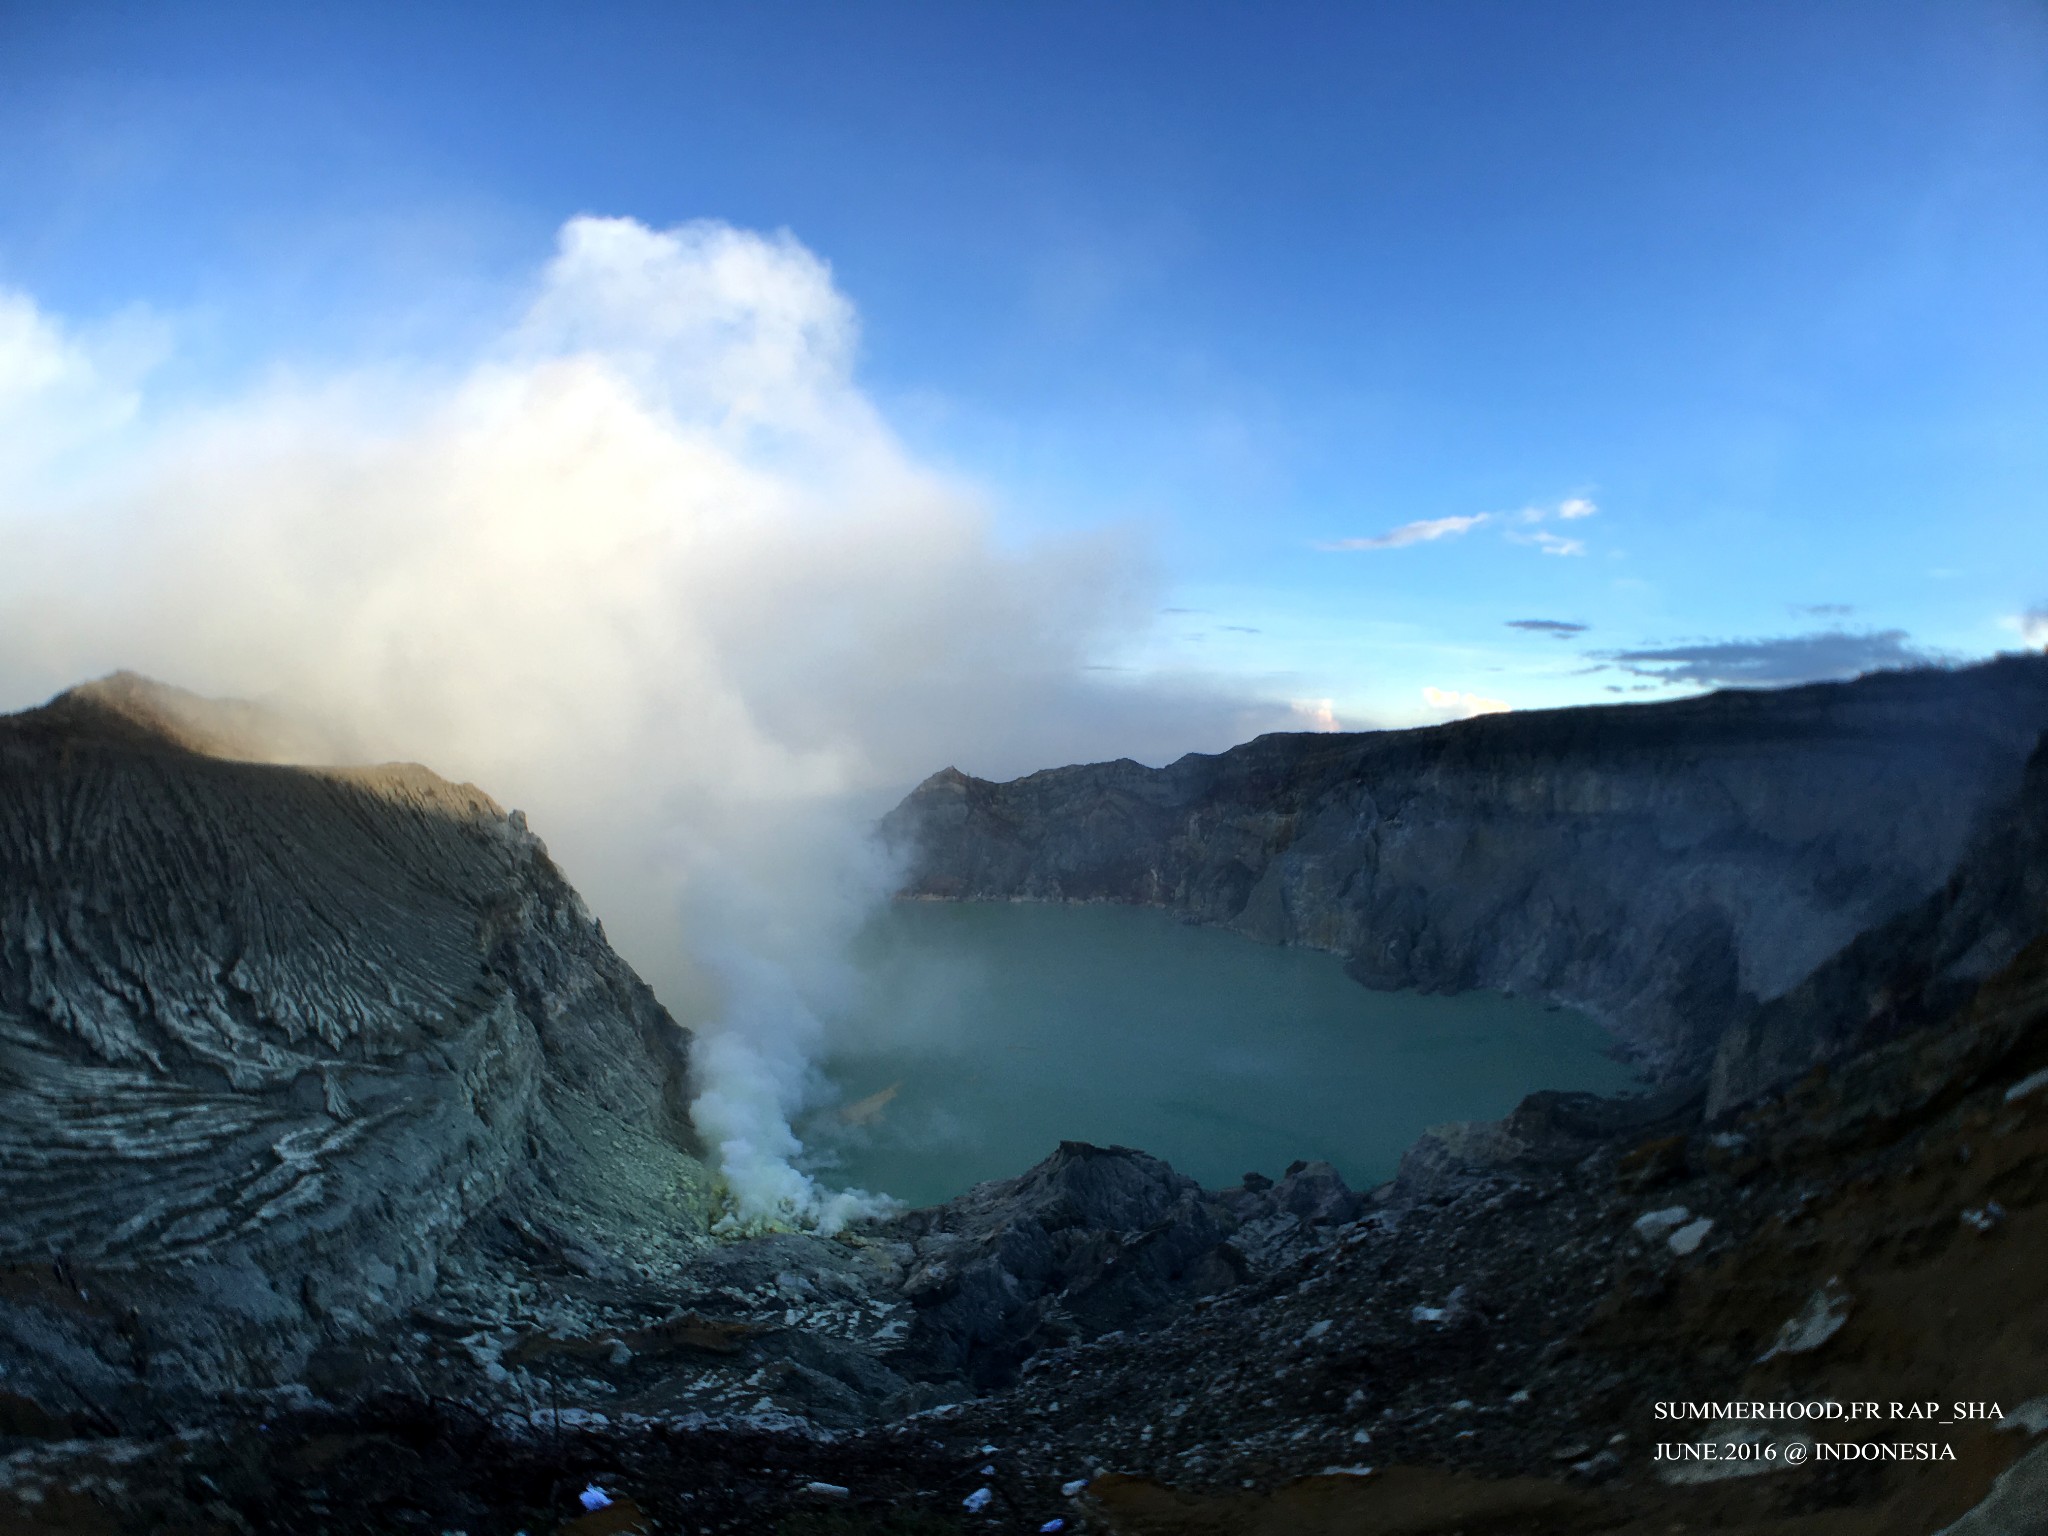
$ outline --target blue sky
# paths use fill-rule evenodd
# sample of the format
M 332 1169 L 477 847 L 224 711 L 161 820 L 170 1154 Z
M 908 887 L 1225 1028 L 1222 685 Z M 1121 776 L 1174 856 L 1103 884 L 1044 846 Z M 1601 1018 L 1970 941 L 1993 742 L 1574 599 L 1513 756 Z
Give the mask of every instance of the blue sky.
M 33 6 L 0 2 L 0 282 L 83 333 L 143 314 L 161 340 L 150 408 L 226 397 L 279 374 L 471 355 L 529 290 L 564 221 L 580 213 L 789 233 L 823 260 L 860 319 L 859 383 L 914 454 L 981 489 L 1005 538 L 1130 529 L 1161 574 L 1157 620 L 1094 658 L 1137 675 L 1200 669 L 1364 723 L 1440 719 L 1494 700 L 1522 708 L 1844 672 L 1928 653 L 1974 657 L 2047 635 L 2048 541 L 2048 12 L 2034 4 L 798 5 Z

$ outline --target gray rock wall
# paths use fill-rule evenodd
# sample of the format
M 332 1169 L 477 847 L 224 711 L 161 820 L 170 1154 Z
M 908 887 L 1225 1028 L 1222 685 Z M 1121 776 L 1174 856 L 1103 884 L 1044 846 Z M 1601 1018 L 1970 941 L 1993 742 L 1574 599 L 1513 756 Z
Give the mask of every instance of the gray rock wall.
M 1154 770 L 1129 761 L 1055 769 L 998 785 L 947 770 L 924 782 L 884 821 L 885 834 L 911 851 L 906 895 L 952 899 L 1112 900 L 1161 906 L 1262 939 L 1332 949 L 1371 987 L 1446 990 L 1486 987 L 1579 1006 L 1603 1020 L 1648 1067 L 1670 1076 L 1704 1072 L 1729 1024 L 1792 988 L 1860 934 L 1923 901 L 1951 875 L 1975 831 L 2016 793 L 2026 759 L 2048 724 L 2048 659 L 2012 656 L 1966 670 L 1899 673 L 1773 692 L 1728 692 L 1673 703 L 1511 714 L 1412 731 L 1346 735 L 1277 735 Z
M 2048 736 L 2029 761 L 2019 794 L 1984 826 L 1949 878 L 1923 900 L 1857 937 L 1788 992 L 1740 1016 L 1719 1041 L 1709 1082 L 1707 1113 L 1720 1115 L 1824 1062 L 1833 1061 L 1957 1012 L 1977 989 L 2048 929 Z

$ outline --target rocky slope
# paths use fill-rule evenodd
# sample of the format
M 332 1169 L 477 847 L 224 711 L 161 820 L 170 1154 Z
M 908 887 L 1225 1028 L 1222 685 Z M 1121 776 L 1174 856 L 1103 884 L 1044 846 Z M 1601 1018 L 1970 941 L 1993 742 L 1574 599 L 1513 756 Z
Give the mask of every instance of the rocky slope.
M 9 1401 L 121 1424 L 185 1397 L 300 1380 L 321 1348 L 380 1327 L 430 1294 L 446 1250 L 482 1210 L 580 1162 L 594 1129 L 667 1147 L 679 1178 L 688 1177 L 687 1039 L 613 951 L 518 815 L 415 766 L 320 771 L 237 759 L 268 750 L 248 737 L 246 714 L 119 676 L 0 723 L 0 1367 Z
M 1188 1307 L 1151 1332 L 1040 1355 L 1017 1388 L 962 1412 L 962 1435 L 1023 1440 L 1045 1486 L 1066 1466 L 1089 1470 L 1093 1517 L 1117 1532 L 1664 1532 L 1672 1529 L 1925 1535 L 1986 1504 L 1973 1533 L 2038 1531 L 2048 1504 L 2048 1340 L 2039 1327 L 2048 1287 L 2048 938 L 1984 985 L 1962 1010 L 1855 1056 L 1715 1130 L 1687 1104 L 1638 1105 L 1633 1126 L 1596 1101 L 1552 1096 L 1529 1103 L 1454 1168 L 1435 1157 L 1280 1270 Z M 1670 1463 L 1659 1444 L 1744 1441 L 1778 1448 L 1906 1442 L 1954 1451 L 1921 1459 Z M 1657 1403 L 1828 1401 L 1884 1404 L 1877 1422 L 1661 1421 Z M 1958 1415 L 1958 1400 L 1999 1404 L 1996 1418 Z M 1891 1403 L 1937 1405 L 1917 1420 L 1892 1415 Z
M 1922 901 L 1860 935 L 1786 994 L 1734 1016 L 1718 1047 L 1709 1084 L 1708 1113 L 1720 1115 L 1810 1068 L 1954 1013 L 1986 978 L 2004 967 L 2031 939 L 2048 930 L 2048 735 L 2029 759 L 2017 794 L 1991 814 L 1946 881 Z
M 1787 993 L 1865 931 L 1902 914 L 1940 890 L 1983 825 L 2010 803 L 2048 719 L 2048 658 L 2008 657 L 1966 670 L 1895 673 L 1774 692 L 1728 692 L 1673 703 L 1496 715 L 1429 729 L 1356 735 L 1277 735 L 1154 770 L 1128 761 L 1051 770 L 999 785 L 947 770 L 921 784 L 885 823 L 909 861 L 905 893 L 932 898 L 1106 900 L 1159 905 L 1263 939 L 1336 950 L 1367 985 L 1445 990 L 1486 987 L 1577 1005 L 1602 1019 L 1650 1069 L 1673 1076 L 1705 1073 L 1730 1024 Z
M 1307 1167 L 1277 1185 L 1203 1195 L 1142 1154 L 1070 1145 L 1036 1170 L 910 1220 L 825 1242 L 789 1236 L 723 1246 L 676 1283 L 587 1266 L 556 1281 L 596 1326 L 507 1336 L 434 1307 L 415 1312 L 375 1361 L 381 1380 L 172 1436 L 24 1442 L 0 1457 L 0 1530 L 437 1531 L 800 1533 L 1091 1532 L 1122 1536 L 1448 1536 L 1721 1531 L 1760 1536 L 2017 1536 L 2039 1530 L 2048 1454 L 2048 941 L 1984 983 L 1960 1012 L 1866 1050 L 1719 1129 L 1702 1124 L 1698 1099 L 1629 1102 L 1539 1095 L 1487 1136 L 1419 1150 L 1398 1181 L 1364 1199 Z M 755 1393 L 792 1403 L 810 1378 L 839 1383 L 840 1398 L 918 1361 L 954 1379 L 951 1392 L 830 1427 L 823 1392 L 808 1414 L 773 1409 Z M 1658 1403 L 1880 1403 L 1878 1422 L 1661 1420 Z M 1770 1461 L 1670 1461 L 1676 1445 L 1769 1449 Z M 1899 1444 L 1936 1449 L 1905 1460 L 1843 1449 Z M 613 1503 L 585 1514 L 579 1496 L 594 1483 Z M 1956 1401 L 1998 1405 L 1995 1417 L 1958 1416 Z M 1901 1423 L 1892 1403 L 1940 1411 Z

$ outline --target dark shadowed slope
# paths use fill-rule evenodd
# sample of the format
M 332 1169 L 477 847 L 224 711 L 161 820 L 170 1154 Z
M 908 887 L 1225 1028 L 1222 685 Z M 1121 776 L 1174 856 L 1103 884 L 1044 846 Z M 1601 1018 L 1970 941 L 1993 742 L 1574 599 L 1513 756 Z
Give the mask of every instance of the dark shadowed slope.
M 1718 1115 L 1814 1067 L 1945 1017 L 1962 1007 L 1983 982 L 2048 929 L 2048 735 L 2030 758 L 2019 792 L 1989 818 L 1947 881 L 1922 901 L 1858 937 L 1790 991 L 1733 1019 L 1717 1050 L 1710 1082 L 1708 1112 Z
M 616 954 L 518 815 L 414 765 L 325 771 L 234 760 L 272 754 L 248 734 L 256 717 L 120 676 L 0 721 L 0 1347 L 10 1398 L 119 1418 L 124 1402 L 289 1378 L 322 1342 L 370 1329 L 419 1301 L 434 1284 L 438 1259 L 470 1218 L 539 1166 L 565 1162 L 565 1121 L 600 1122 L 678 1147 L 687 1143 L 686 1037 Z
M 1986 820 L 2010 802 L 2048 718 L 2048 658 L 2011 656 L 1967 670 L 1896 673 L 1773 692 L 1728 692 L 1673 703 L 1497 715 L 1429 729 L 1356 735 L 1277 735 L 1154 770 L 1128 761 L 1051 770 L 999 785 L 946 770 L 923 783 L 885 822 L 890 835 L 914 851 L 905 892 L 924 897 L 1108 900 L 1160 905 L 1265 939 L 1335 949 L 1367 985 L 1448 990 L 1485 986 L 1572 1003 L 1603 1019 L 1654 1068 L 1677 1075 L 1703 1072 L 1730 1022 L 1788 991 L 1860 934 L 1937 892 Z

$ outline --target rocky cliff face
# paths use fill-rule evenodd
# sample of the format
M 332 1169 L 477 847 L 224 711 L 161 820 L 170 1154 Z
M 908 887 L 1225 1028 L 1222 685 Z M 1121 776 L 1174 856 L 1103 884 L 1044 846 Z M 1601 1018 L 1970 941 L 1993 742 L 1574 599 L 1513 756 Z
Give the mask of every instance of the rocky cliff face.
M 1159 905 L 1263 939 L 1336 950 L 1368 986 L 1441 990 L 1487 987 L 1572 1004 L 1599 1016 L 1648 1067 L 1668 1076 L 1704 1073 L 1730 1024 L 1787 993 L 1860 934 L 1913 908 L 1944 886 L 1977 833 L 2012 800 L 2048 718 L 2048 659 L 2012 656 L 1966 670 L 1899 673 L 1767 693 L 1731 692 L 1679 702 L 1492 716 L 1429 729 L 1356 735 L 1273 735 L 1216 756 L 1192 755 L 1157 771 L 1128 761 L 1051 770 L 999 785 L 947 770 L 924 782 L 884 823 L 887 834 L 910 852 L 905 894 L 932 898 L 1106 900 Z
M 1719 1116 L 1821 1063 L 1842 1058 L 1958 1011 L 1978 987 L 2048 929 L 2048 736 L 2029 760 L 2018 794 L 1990 816 L 1946 881 L 1923 900 L 1856 938 L 1788 992 L 1734 1018 L 1716 1050 L 1707 1099 L 1708 1114 Z
M 320 771 L 236 759 L 265 754 L 237 713 L 120 676 L 0 722 L 0 1360 L 0 1395 L 107 1421 L 134 1404 L 296 1378 L 322 1346 L 381 1326 L 429 1294 L 446 1251 L 480 1210 L 590 1169 L 587 1142 L 638 1136 L 687 1165 L 687 1038 L 619 958 L 518 815 L 415 766 Z

